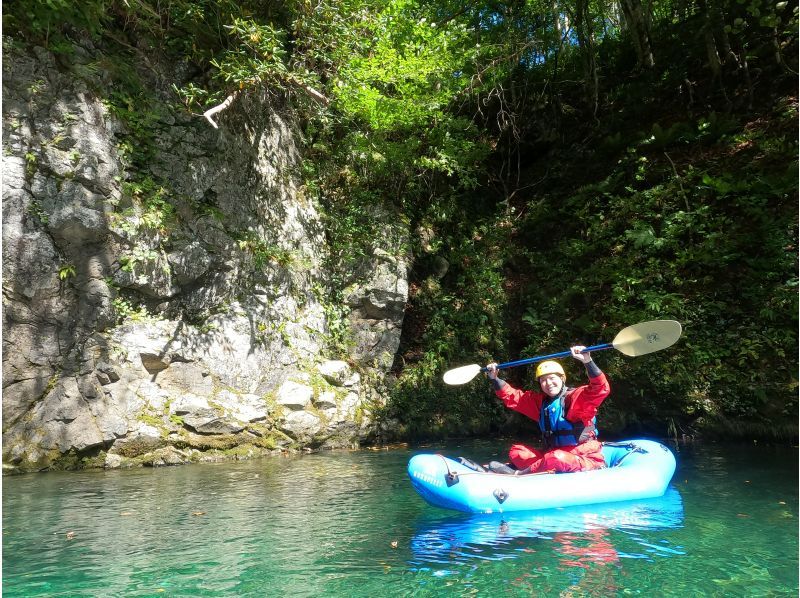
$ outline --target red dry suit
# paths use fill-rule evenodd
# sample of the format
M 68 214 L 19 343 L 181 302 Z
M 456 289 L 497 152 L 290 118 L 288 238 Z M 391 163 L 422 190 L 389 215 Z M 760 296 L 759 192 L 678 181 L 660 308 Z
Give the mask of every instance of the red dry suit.
M 596 439 L 594 420 L 599 406 L 610 393 L 610 386 L 604 374 L 595 368 L 597 375 L 589 378 L 589 384 L 572 389 L 567 389 L 563 397 L 563 417 L 574 425 L 576 430 L 584 429 L 576 444 L 558 446 L 545 451 L 537 450 L 522 444 L 514 444 L 509 451 L 509 459 L 518 470 L 529 468 L 531 472 L 555 471 L 560 472 L 572 472 L 599 469 L 606 465 L 601 452 L 601 445 Z M 522 391 L 505 382 L 495 393 L 508 408 L 522 413 L 535 421 L 540 422 L 543 407 L 550 399 L 543 393 L 530 390 Z

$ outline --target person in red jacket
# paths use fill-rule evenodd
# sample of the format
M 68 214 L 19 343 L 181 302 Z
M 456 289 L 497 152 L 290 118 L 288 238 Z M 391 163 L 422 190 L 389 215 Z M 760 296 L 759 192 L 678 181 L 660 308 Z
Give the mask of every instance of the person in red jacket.
M 549 471 L 556 472 L 586 471 L 606 467 L 601 451 L 601 445 L 597 438 L 596 417 L 597 409 L 610 392 L 610 386 L 605 376 L 593 360 L 590 353 L 582 353 L 584 346 L 571 347 L 572 356 L 585 365 L 589 381 L 587 385 L 571 388 L 566 386 L 566 376 L 560 364 L 554 361 L 545 361 L 539 364 L 535 373 L 541 392 L 530 390 L 525 391 L 515 388 L 498 377 L 497 363 L 487 365 L 487 375 L 492 382 L 496 394 L 507 407 L 523 414 L 538 422 L 544 439 L 545 450 L 537 450 L 523 444 L 514 444 L 509 451 L 509 458 L 515 469 L 495 463 L 490 469 L 504 473 L 523 474 Z

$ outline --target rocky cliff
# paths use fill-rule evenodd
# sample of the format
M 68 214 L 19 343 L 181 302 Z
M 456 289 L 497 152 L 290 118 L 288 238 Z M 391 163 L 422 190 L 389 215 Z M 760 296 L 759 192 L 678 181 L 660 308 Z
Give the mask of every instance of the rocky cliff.
M 298 173 L 302 158 L 299 132 L 278 98 L 243 97 L 221 119 L 220 130 L 174 107 L 167 83 L 180 75 L 149 63 L 137 66 L 148 91 L 143 95 L 120 94 L 110 88 L 103 53 L 88 42 L 56 57 L 42 48 L 19 48 L 5 42 L 3 69 L 3 455 L 5 472 L 86 465 L 112 467 L 185 462 L 312 447 L 352 446 L 374 432 L 373 409 L 381 401 L 379 390 L 398 345 L 407 293 L 407 232 L 400 218 L 378 210 L 386 236 L 375 240 L 373 251 L 346 280 L 348 288 L 335 288 L 325 270 L 327 252 L 324 219 L 319 206 L 305 194 Z M 350 354 L 331 356 L 328 350 L 332 317 L 349 328 Z

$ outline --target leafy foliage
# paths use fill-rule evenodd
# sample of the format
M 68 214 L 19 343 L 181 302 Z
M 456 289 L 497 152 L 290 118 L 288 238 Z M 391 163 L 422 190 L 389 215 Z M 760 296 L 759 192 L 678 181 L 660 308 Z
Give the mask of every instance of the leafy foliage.
M 403 421 L 405 433 L 415 435 L 458 433 L 462 434 L 485 433 L 496 428 L 498 421 L 498 407 L 478 381 L 466 388 L 453 389 L 444 385 L 440 376 L 455 363 L 488 362 L 492 355 L 504 354 L 505 342 L 506 291 L 504 287 L 503 264 L 507 256 L 509 226 L 496 226 L 493 217 L 483 217 L 459 223 L 459 227 L 442 240 L 439 255 L 451 264 L 443 280 L 429 275 L 413 289 L 413 311 L 407 315 L 404 332 L 407 338 L 406 345 L 401 347 L 406 362 L 394 391 L 394 399 L 387 414 Z M 408 336 L 418 332 L 420 336 L 409 342 Z
M 796 413 L 796 363 L 792 348 L 797 344 L 797 226 L 794 218 L 796 190 L 796 148 L 774 143 L 774 136 L 753 128 L 719 141 L 702 163 L 685 154 L 677 177 L 670 162 L 650 160 L 645 183 L 635 189 L 619 171 L 634 172 L 646 143 L 610 170 L 605 178 L 568 196 L 558 205 L 529 211 L 525 230 L 549 230 L 556 221 L 560 228 L 556 244 L 527 246 L 528 257 L 543 281 L 526 289 L 524 303 L 530 305 L 525 322 L 530 325 L 526 354 L 549 350 L 550 322 L 573 321 L 571 326 L 558 325 L 570 338 L 609 339 L 619 324 L 658 318 L 677 319 L 685 325 L 685 337 L 674 351 L 629 361 L 609 357 L 608 372 L 648 399 L 644 405 L 654 411 L 682 416 L 685 424 L 693 421 L 710 425 L 743 418 L 753 422 L 776 420 Z
M 633 13 L 615 0 L 540 1 L 368 0 L 211 1 L 36 0 L 4 4 L 5 31 L 58 53 L 71 51 L 73 40 L 86 36 L 118 52 L 108 65 L 119 88 L 107 96 L 108 107 L 127 126 L 120 147 L 130 169 L 126 194 L 140 209 L 145 227 L 166 234 L 173 213 L 170 194 L 162 183 L 136 174 L 154 152 L 152 128 L 159 117 L 126 53 L 145 44 L 188 66 L 194 77 L 176 87 L 176 99 L 197 112 L 243 94 L 280 97 L 302 126 L 305 143 L 302 175 L 305 195 L 324 208 L 334 293 L 349 285 L 380 234 L 375 214 L 394 214 L 415 233 L 412 296 L 395 373 L 399 376 L 386 412 L 405 434 L 487 433 L 506 425 L 499 406 L 480 381 L 456 391 L 439 383 L 442 371 L 455 364 L 561 350 L 573 342 L 600 342 L 634 321 L 670 317 L 685 323 L 686 336 L 674 350 L 631 361 L 609 353 L 598 359 L 614 380 L 615 394 L 603 410 L 611 429 L 682 433 L 719 426 L 727 435 L 745 429 L 736 422 L 779 423 L 797 417 L 797 217 L 796 4 L 763 0 L 711 0 L 701 3 L 654 0 Z M 240 246 L 260 262 L 294 263 L 293 255 L 244 237 Z M 348 349 L 340 300 L 325 305 L 334 323 L 336 351 Z M 29 176 L 38 168 L 34 153 L 27 157 Z

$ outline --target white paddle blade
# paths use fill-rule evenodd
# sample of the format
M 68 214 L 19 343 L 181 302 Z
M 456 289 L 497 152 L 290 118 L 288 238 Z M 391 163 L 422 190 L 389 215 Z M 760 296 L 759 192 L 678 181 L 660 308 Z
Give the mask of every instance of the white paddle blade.
M 443 376 L 443 381 L 449 385 L 460 385 L 471 381 L 482 369 L 480 365 L 475 364 L 471 364 L 447 371 Z
M 680 322 L 672 320 L 657 320 L 636 324 L 628 327 L 619 332 L 612 342 L 613 347 L 625 355 L 633 357 L 640 356 L 664 349 L 674 344 L 681 337 L 682 329 Z

